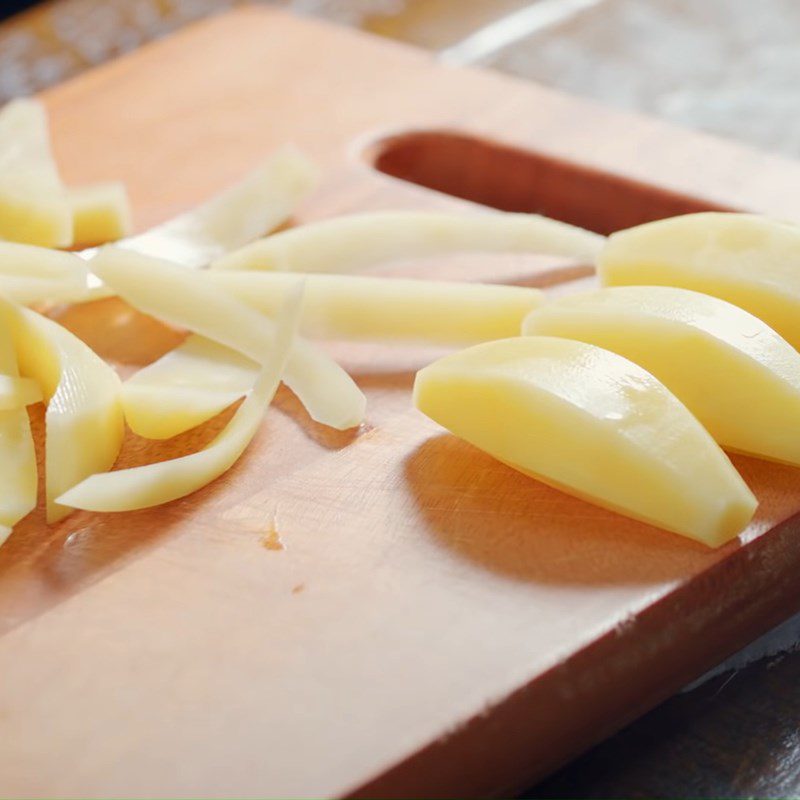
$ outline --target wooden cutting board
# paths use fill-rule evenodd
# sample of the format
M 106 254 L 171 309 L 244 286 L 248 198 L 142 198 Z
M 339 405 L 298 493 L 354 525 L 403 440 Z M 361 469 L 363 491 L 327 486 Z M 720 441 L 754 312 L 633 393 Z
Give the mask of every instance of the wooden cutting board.
M 282 391 L 250 451 L 228 475 L 191 497 L 154 510 L 106 516 L 77 514 L 48 529 L 37 512 L 0 549 L 0 794 L 5 796 L 118 797 L 468 796 L 511 792 L 603 738 L 800 605 L 800 471 L 737 456 L 736 463 L 762 503 L 756 519 L 741 539 L 714 553 L 687 540 L 621 518 L 528 480 L 447 434 L 409 407 L 413 373 L 436 353 L 423 348 L 330 345 L 369 395 L 369 420 L 362 430 L 344 435 L 313 425 L 290 394 Z M 59 161 L 69 183 L 121 177 L 130 188 L 140 229 L 181 211 L 232 181 L 277 146 L 293 140 L 325 167 L 324 183 L 298 216 L 300 222 L 364 208 L 472 206 L 418 185 L 503 208 L 537 210 L 605 232 L 648 219 L 704 208 L 748 208 L 800 220 L 800 165 L 488 73 L 438 66 L 423 52 L 255 7 L 213 19 L 47 93 Z M 125 371 L 147 362 L 177 342 L 176 334 L 110 300 L 59 317 Z M 538 258 L 464 258 L 395 266 L 395 273 L 527 281 L 562 291 L 586 284 L 588 269 Z M 225 418 L 167 444 L 127 440 L 123 464 L 188 452 L 213 435 Z

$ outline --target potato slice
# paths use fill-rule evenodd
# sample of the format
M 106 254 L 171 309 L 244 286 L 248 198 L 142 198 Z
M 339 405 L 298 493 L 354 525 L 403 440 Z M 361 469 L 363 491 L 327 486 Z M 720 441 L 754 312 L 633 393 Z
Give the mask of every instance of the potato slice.
M 192 335 L 180 346 L 156 361 L 140 370 L 122 384 L 122 399 L 125 416 L 129 426 L 138 435 L 153 439 L 169 438 L 196 426 L 213 417 L 248 393 L 257 379 L 259 368 L 257 363 L 234 350 L 200 336 Z
M 800 349 L 800 226 L 748 214 L 709 212 L 676 217 L 647 224 L 613 234 L 601 254 L 598 263 L 599 276 L 603 285 L 669 285 L 691 289 L 719 297 L 743 308 L 763 320 L 796 348 Z
M 55 498 L 90 474 L 111 468 L 119 453 L 125 431 L 120 396 L 120 381 L 115 372 L 86 345 L 66 329 L 42 315 L 3 300 L 0 304 L 0 315 L 12 331 L 21 373 L 37 381 L 47 401 L 45 474 L 46 473 L 47 520 L 54 523 L 70 513 L 71 509 L 57 503 Z
M 576 339 L 616 352 L 645 368 L 669 388 L 692 412 L 720 444 L 734 450 L 792 464 L 800 464 L 800 354 L 765 323 L 748 312 L 718 298 L 685 289 L 656 286 L 626 286 L 563 297 L 533 312 L 523 323 L 523 333 Z
M 426 211 L 383 211 L 343 216 L 299 227 L 261 239 L 214 261 L 211 266 L 218 269 L 348 273 L 360 271 L 382 262 L 459 252 L 524 252 L 565 256 L 594 260 L 605 239 L 600 235 L 538 215 L 497 212 L 466 214 Z
M 58 498 L 60 503 L 93 511 L 126 511 L 154 506 L 185 496 L 203 487 L 227 471 L 238 459 L 254 436 L 275 393 L 290 352 L 292 340 L 298 319 L 301 293 L 298 287 L 278 321 L 272 346 L 261 355 L 262 366 L 251 392 L 224 429 L 211 443 L 198 452 L 182 457 L 138 467 L 93 475 Z
M 187 328 L 256 360 L 269 350 L 267 346 L 274 335 L 274 324 L 269 319 L 218 290 L 189 270 L 166 261 L 107 246 L 90 263 L 92 270 L 116 292 L 133 306 L 171 324 Z M 338 429 L 346 429 L 363 422 L 366 401 L 363 394 L 349 375 L 325 353 L 303 339 L 296 339 L 282 379 L 297 395 L 314 420 Z
M 73 234 L 73 247 L 95 246 L 115 241 L 129 235 L 132 230 L 132 217 L 129 199 L 125 185 L 120 182 L 107 182 L 80 187 L 68 188 L 67 195 L 72 214 Z
M 436 344 L 470 344 L 518 334 L 521 322 L 528 312 L 542 303 L 544 294 L 536 289 L 524 287 L 363 276 L 305 274 L 305 291 L 300 331 L 311 337 L 353 340 L 415 341 Z M 296 274 L 243 271 L 212 271 L 203 272 L 204 279 L 269 316 L 274 315 L 297 280 Z
M 15 409 L 23 409 L 28 405 L 40 402 L 43 398 L 41 390 L 37 383 L 31 379 L 10 375 L 0 374 L 0 412 Z
M 317 170 L 307 158 L 292 145 L 279 150 L 247 174 L 242 180 L 196 207 L 123 242 L 119 246 L 144 254 L 173 261 L 183 266 L 196 268 L 205 267 L 214 259 L 267 233 L 286 221 L 317 183 Z
M 621 356 L 583 342 L 535 336 L 489 342 L 443 358 L 417 373 L 413 399 L 420 410 L 446 428 L 514 468 L 562 490 L 624 514 L 716 547 L 734 537 L 749 523 L 758 502 L 720 448 L 680 401 L 649 373 Z
M 14 525 L 36 507 L 37 498 L 37 469 L 35 452 L 28 414 L 23 406 L 0 410 L 0 545 L 8 538 Z M 4 323 L 0 331 L 0 371 L 13 378 L 18 375 L 17 359 L 10 330 Z
M 75 255 L 37 246 L 0 241 L 0 295 L 22 304 L 49 302 L 67 302 L 81 298 L 86 292 L 88 270 L 84 261 Z
M 71 211 L 51 152 L 46 111 L 41 103 L 32 99 L 18 99 L 10 102 L 0 110 L 0 238 L 48 247 L 62 247 L 70 245 L 72 238 Z
M 253 240 L 286 221 L 317 182 L 317 172 L 311 162 L 294 147 L 288 146 L 278 151 L 247 174 L 244 179 L 190 210 L 141 233 L 121 240 L 117 243 L 118 247 L 159 258 L 169 259 L 185 267 L 196 268 L 205 267 L 214 259 Z M 90 275 L 88 291 L 83 299 L 87 301 L 113 296 L 113 292 L 95 275 Z M 97 252 L 96 247 L 82 251 L 83 258 L 92 258 Z

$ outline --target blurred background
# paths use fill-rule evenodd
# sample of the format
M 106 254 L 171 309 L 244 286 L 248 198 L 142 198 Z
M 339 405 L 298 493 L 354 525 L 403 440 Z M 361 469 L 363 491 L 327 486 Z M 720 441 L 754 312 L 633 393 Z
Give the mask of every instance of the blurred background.
M 449 64 L 486 66 L 621 107 L 657 115 L 676 123 L 739 140 L 789 156 L 800 156 L 800 0 L 275 0 L 273 4 L 424 47 Z M 800 615 L 746 649 L 702 680 L 530 792 L 525 797 L 800 797 Z M 0 7 L 0 101 L 38 91 L 203 17 L 236 6 L 235 0 L 52 0 L 46 3 L 4 2 Z
M 800 46 L 800 0 L 277 0 L 273 3 L 432 49 L 448 61 L 484 65 L 616 105 L 653 113 L 677 122 L 792 155 L 800 155 Z M 236 6 L 236 0 L 55 0 L 37 5 L 14 1 L 1 4 L 8 14 L 29 5 L 33 8 L 0 24 L 0 100 L 36 91 L 202 17 Z

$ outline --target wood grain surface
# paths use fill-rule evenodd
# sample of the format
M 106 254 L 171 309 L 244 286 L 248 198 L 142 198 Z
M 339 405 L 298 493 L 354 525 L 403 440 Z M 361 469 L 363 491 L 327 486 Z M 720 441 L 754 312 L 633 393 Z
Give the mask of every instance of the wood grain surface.
M 335 345 L 330 350 L 356 375 L 370 402 L 368 424 L 349 434 L 331 433 L 310 423 L 293 397 L 284 391 L 248 453 L 230 473 L 200 493 L 156 510 L 105 516 L 78 513 L 50 530 L 34 514 L 0 551 L 0 736 L 0 793 L 20 796 L 468 796 L 505 792 L 543 774 L 634 718 L 800 604 L 797 471 L 740 457 L 735 462 L 762 502 L 757 518 L 740 540 L 716 551 L 611 514 L 530 481 L 447 435 L 408 406 L 413 373 L 436 353 L 422 348 Z M 48 93 L 58 159 L 69 183 L 119 178 L 128 183 L 140 229 L 178 212 L 232 181 L 276 146 L 293 140 L 325 167 L 325 182 L 298 215 L 298 222 L 355 210 L 397 207 L 464 207 L 469 199 L 551 212 L 603 230 L 683 209 L 739 207 L 800 219 L 799 165 L 489 74 L 437 67 L 420 52 L 260 9 L 247 9 L 207 22 Z M 62 314 L 60 319 L 127 372 L 175 344 L 176 334 L 112 301 Z M 538 258 L 472 258 L 394 268 L 405 273 L 524 281 L 565 290 L 586 282 L 586 270 Z M 122 464 L 186 452 L 214 435 L 224 417 L 166 444 L 127 438 Z M 403 155 L 397 143 L 426 143 L 426 157 Z M 497 178 L 517 169 L 524 183 Z M 421 187 L 446 188 L 462 201 Z M 452 131 L 469 143 L 455 148 Z

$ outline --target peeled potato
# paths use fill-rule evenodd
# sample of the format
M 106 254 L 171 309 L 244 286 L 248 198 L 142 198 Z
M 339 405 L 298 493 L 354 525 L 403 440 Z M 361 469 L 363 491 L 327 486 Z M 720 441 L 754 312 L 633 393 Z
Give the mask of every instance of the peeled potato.
M 91 262 L 92 270 L 123 298 L 136 308 L 171 324 L 182 326 L 239 352 L 254 360 L 262 357 L 274 335 L 274 325 L 271 320 L 212 286 L 192 271 L 166 261 L 107 246 Z M 307 341 L 296 338 L 282 379 L 297 395 L 313 419 L 334 428 L 345 429 L 358 425 L 363 421 L 366 399 L 351 377 L 325 353 Z
M 0 410 L 0 545 L 8 538 L 14 525 L 36 506 L 37 494 L 37 473 L 36 458 L 29 418 L 24 406 Z M 17 359 L 9 326 L 0 323 L 0 369 L 5 376 L 18 376 Z
M 41 390 L 37 383 L 30 379 L 0 373 L 0 411 L 24 408 L 28 405 L 39 402 L 43 399 Z
M 526 314 L 543 302 L 543 292 L 526 287 L 363 276 L 309 274 L 303 276 L 305 289 L 300 332 L 312 337 L 349 340 L 412 341 L 434 344 L 468 344 L 516 335 Z M 211 270 L 203 273 L 204 279 L 269 316 L 274 315 L 297 280 L 295 273 Z
M 154 506 L 182 497 L 201 488 L 227 471 L 239 458 L 255 434 L 279 384 L 281 374 L 290 353 L 292 340 L 299 316 L 300 292 L 296 290 L 278 321 L 272 346 L 260 356 L 263 363 L 251 392 L 224 429 L 211 443 L 198 452 L 182 457 L 138 467 L 92 475 L 59 498 L 60 504 L 95 511 L 125 511 Z
M 67 189 L 67 196 L 72 214 L 74 247 L 89 247 L 115 241 L 129 235 L 132 229 L 132 220 L 130 204 L 125 186 L 119 182 L 109 182 Z
M 382 211 L 343 216 L 306 225 L 270 236 L 247 245 L 214 261 L 211 267 L 220 269 L 347 273 L 360 271 L 382 262 L 459 252 L 524 252 L 594 259 L 605 240 L 603 236 L 538 215 L 495 212 L 476 214 L 461 214 L 427 211 Z
M 666 285 L 692 289 L 721 298 L 743 308 L 763 320 L 796 348 L 800 349 L 800 226 L 748 214 L 709 212 L 676 217 L 647 224 L 613 234 L 598 258 L 598 272 L 603 285 Z
M 72 510 L 56 502 L 57 497 L 88 475 L 111 468 L 119 453 L 125 431 L 119 394 L 120 382 L 115 372 L 86 345 L 66 329 L 39 313 L 0 300 L 0 318 L 11 329 L 22 374 L 37 381 L 47 401 L 45 472 L 48 522 L 58 521 Z
M 311 162 L 296 148 L 288 146 L 280 149 L 252 170 L 240 181 L 196 207 L 134 237 L 122 245 L 141 253 L 174 261 L 184 266 L 198 268 L 207 266 L 212 260 L 269 232 L 284 222 L 313 188 L 317 181 L 317 171 Z
M 72 227 L 70 207 L 51 152 L 46 111 L 40 102 L 32 99 L 18 99 L 10 102 L 0 110 L 0 238 L 47 247 L 63 247 L 71 245 Z
M 200 336 L 191 335 L 183 344 L 134 374 L 122 385 L 122 399 L 126 422 L 135 433 L 146 438 L 159 439 L 169 438 L 196 426 L 216 415 L 248 393 L 256 381 L 259 369 L 257 363 L 232 349 Z
M 73 254 L 31 245 L 7 242 L 0 242 L 0 295 L 22 304 L 49 302 L 65 302 L 81 298 L 86 291 L 88 269 L 84 261 Z
M 287 146 L 280 149 L 248 173 L 243 179 L 197 206 L 146 231 L 119 241 L 116 246 L 152 257 L 168 259 L 188 268 L 204 268 L 214 259 L 272 230 L 287 220 L 317 182 L 316 170 L 309 160 L 293 146 Z M 113 296 L 113 292 L 95 275 L 89 275 L 89 288 L 83 299 L 88 301 Z M 96 253 L 96 249 L 88 249 L 82 254 L 89 259 Z
M 621 356 L 582 342 L 549 337 L 530 336 L 485 343 L 441 359 L 417 373 L 413 400 L 420 410 L 447 429 L 514 468 L 555 487 L 615 511 L 716 547 L 740 533 L 754 514 L 757 501 L 720 448 L 684 405 L 649 373 Z
M 626 357 L 649 371 L 673 392 L 724 447 L 761 457 L 800 465 L 800 354 L 760 319 L 723 300 L 689 290 L 657 286 L 604 288 L 598 291 L 561 298 L 531 313 L 524 322 L 522 333 L 570 338 L 597 345 Z

